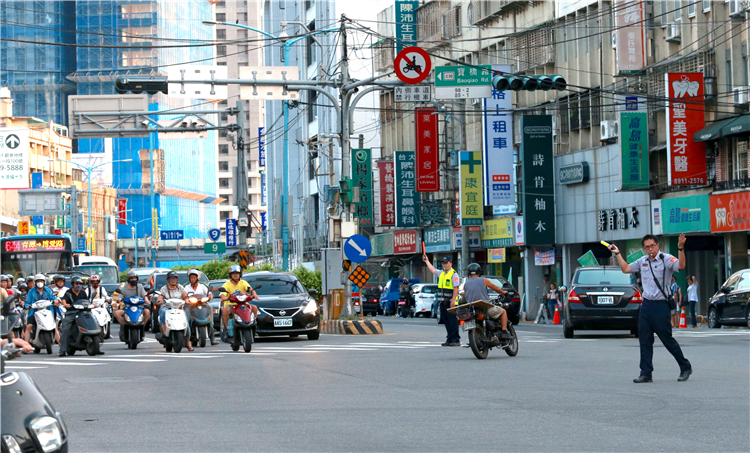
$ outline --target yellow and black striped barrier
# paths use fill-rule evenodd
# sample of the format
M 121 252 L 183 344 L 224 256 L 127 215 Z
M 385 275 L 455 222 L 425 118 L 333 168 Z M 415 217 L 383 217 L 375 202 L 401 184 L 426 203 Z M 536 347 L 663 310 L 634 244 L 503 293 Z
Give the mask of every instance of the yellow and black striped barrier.
M 380 321 L 374 320 L 323 320 L 321 323 L 321 333 L 328 334 L 337 334 L 360 335 L 379 334 L 383 334 L 382 324 Z

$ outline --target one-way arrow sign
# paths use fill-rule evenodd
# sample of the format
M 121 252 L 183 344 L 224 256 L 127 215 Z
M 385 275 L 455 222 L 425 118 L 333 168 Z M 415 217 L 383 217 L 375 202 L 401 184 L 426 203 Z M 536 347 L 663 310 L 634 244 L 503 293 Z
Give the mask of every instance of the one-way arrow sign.
M 11 134 L 6 137 L 6 144 L 10 149 L 14 149 L 18 147 L 20 143 L 20 140 L 18 136 L 14 134 Z

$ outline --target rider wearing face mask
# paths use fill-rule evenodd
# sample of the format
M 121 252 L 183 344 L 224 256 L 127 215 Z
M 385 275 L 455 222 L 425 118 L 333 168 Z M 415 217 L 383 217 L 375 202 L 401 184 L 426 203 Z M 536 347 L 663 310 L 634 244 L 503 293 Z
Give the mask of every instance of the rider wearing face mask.
M 62 322 L 60 336 L 61 334 L 60 351 L 59 356 L 63 357 L 67 355 L 67 349 L 71 326 L 74 326 L 76 317 L 78 314 L 78 310 L 74 308 L 74 304 L 79 300 L 83 300 L 85 304 L 89 304 L 89 295 L 83 284 L 83 278 L 75 276 L 71 279 L 72 287 L 61 299 L 61 303 L 66 309 L 65 317 Z M 99 351 L 99 354 L 103 355 L 104 351 Z
M 131 270 L 127 273 L 126 284 L 121 284 L 115 291 L 116 299 L 120 300 L 126 297 L 140 297 L 146 300 L 146 292 L 142 285 L 138 283 L 139 279 L 137 273 Z M 120 337 L 121 341 L 124 341 L 123 335 L 124 331 L 124 309 L 119 309 L 113 312 L 117 320 L 121 327 L 120 332 Z M 143 312 L 144 318 L 144 325 L 147 324 L 150 317 L 150 310 L 145 308 Z
M 25 333 L 25 339 L 28 343 L 32 328 L 37 324 L 34 316 L 35 310 L 29 307 L 36 302 L 42 300 L 56 301 L 57 299 L 50 288 L 46 286 L 46 278 L 43 274 L 38 274 L 32 278 L 34 286 L 29 288 L 24 307 L 28 308 L 26 332 Z M 50 305 L 48 309 L 54 313 L 54 305 Z

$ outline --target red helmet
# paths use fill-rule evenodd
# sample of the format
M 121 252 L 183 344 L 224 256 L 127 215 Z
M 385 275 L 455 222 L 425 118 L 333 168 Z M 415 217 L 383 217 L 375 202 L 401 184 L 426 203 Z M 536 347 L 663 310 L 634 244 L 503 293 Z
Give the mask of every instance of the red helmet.
M 101 279 L 100 276 L 96 275 L 91 276 L 89 280 L 90 284 L 97 286 L 101 283 Z

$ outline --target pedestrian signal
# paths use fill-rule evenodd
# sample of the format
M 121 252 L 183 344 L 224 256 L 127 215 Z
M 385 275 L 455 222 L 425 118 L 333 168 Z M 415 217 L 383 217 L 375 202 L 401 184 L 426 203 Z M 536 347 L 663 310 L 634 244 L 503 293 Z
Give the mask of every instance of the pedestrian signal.
M 344 271 L 351 271 L 351 261 L 346 259 L 344 261 L 343 259 L 342 266 Z

